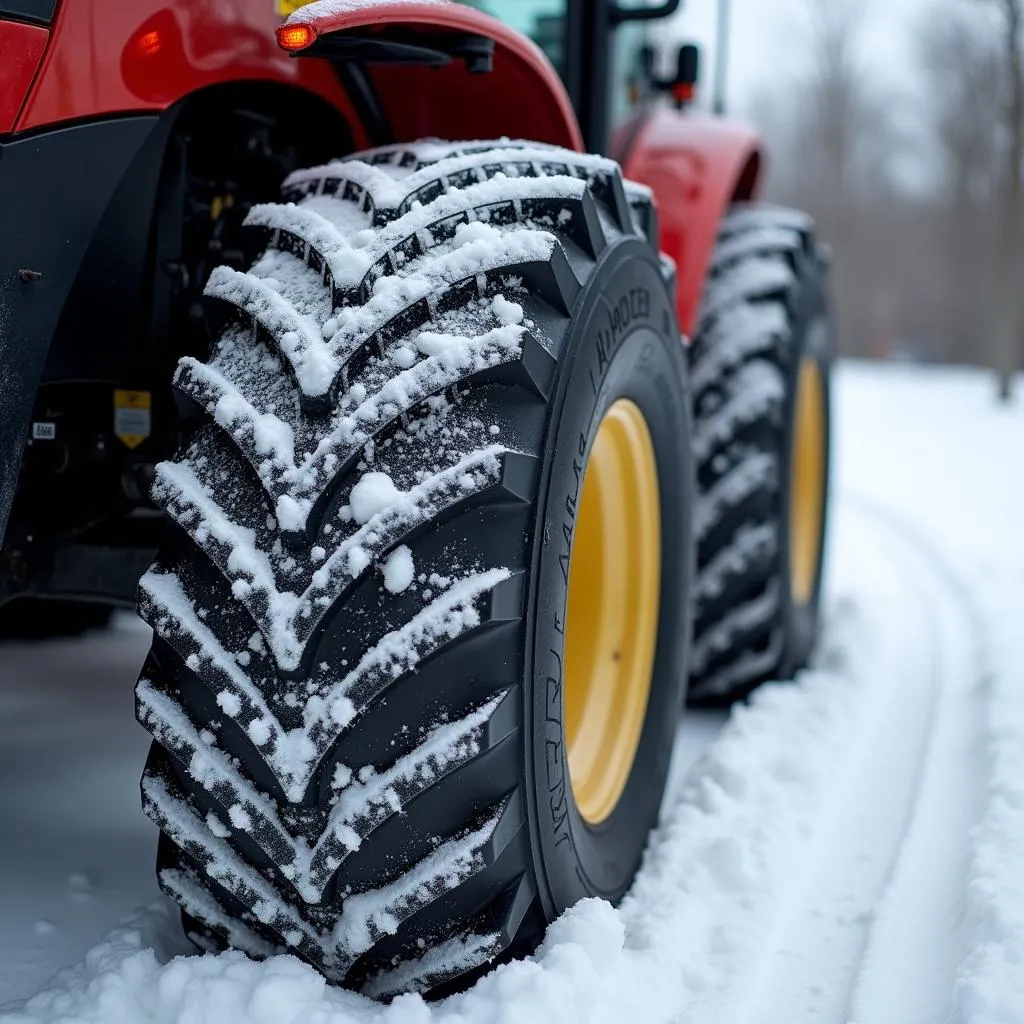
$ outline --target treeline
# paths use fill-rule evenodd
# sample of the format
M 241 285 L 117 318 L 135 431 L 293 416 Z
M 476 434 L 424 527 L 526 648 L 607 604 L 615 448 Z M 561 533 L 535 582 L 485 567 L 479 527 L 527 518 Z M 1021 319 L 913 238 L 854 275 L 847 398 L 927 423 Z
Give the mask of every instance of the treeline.
M 913 69 L 921 84 L 913 103 L 896 93 L 864 57 L 863 38 L 869 14 L 857 0 L 808 0 L 808 52 L 813 56 L 804 72 L 767 90 L 751 111 L 768 138 L 771 158 L 767 197 L 810 210 L 834 253 L 833 276 L 844 354 L 974 363 L 994 367 L 1003 393 L 1008 393 L 1011 372 L 1021 367 L 1023 351 L 1024 223 L 1021 188 L 1024 143 L 1024 0 L 934 0 L 915 29 Z

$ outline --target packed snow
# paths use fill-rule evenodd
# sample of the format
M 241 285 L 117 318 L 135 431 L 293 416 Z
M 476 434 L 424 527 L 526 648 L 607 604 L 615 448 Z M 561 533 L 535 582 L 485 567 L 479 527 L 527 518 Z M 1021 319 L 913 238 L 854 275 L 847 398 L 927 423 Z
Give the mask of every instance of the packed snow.
M 413 582 L 415 575 L 415 564 L 410 550 L 407 546 L 403 545 L 395 549 L 386 559 L 383 567 L 384 583 L 386 588 L 390 593 L 395 594 L 405 591 Z
M 400 494 L 389 474 L 380 472 L 366 472 L 351 489 L 349 504 L 353 520 L 360 525 L 365 525 L 371 518 L 399 502 Z
M 148 739 L 132 720 L 131 684 L 148 642 L 148 632 L 125 617 L 110 633 L 77 640 L 0 647 L 0 829 L 0 1005 L 3 1024 L 190 1022 L 380 1024 L 670 1021 L 688 1024 L 902 1024 L 955 1021 L 973 1024 L 1020 1024 L 1024 1016 L 1024 554 L 1019 538 L 1023 494 L 1024 408 L 996 406 L 989 378 L 973 371 L 846 366 L 838 377 L 835 511 L 830 549 L 826 632 L 815 665 L 794 685 L 772 685 L 729 715 L 689 714 L 681 723 L 670 791 L 639 878 L 619 909 L 587 900 L 555 922 L 535 957 L 498 967 L 463 994 L 430 1005 L 411 995 L 385 1005 L 333 988 L 292 956 L 256 963 L 237 953 L 188 957 L 173 906 L 159 897 L 152 871 L 156 835 L 139 810 L 137 782 Z M 338 832 L 389 800 L 389 788 L 414 785 L 431 752 L 473 747 L 474 730 L 493 710 L 484 707 L 464 722 L 449 723 L 391 777 L 358 779 L 339 765 Z M 221 708 L 244 719 L 255 741 L 272 742 L 270 716 L 254 708 L 234 659 L 223 652 Z M 339 926 L 356 949 L 371 929 L 387 929 L 408 893 L 394 893 L 351 911 Z M 440 963 L 473 962 L 492 938 L 469 936 L 427 953 Z M 261 813 L 258 793 L 228 811 L 240 817 Z M 396 584 L 418 572 L 399 557 L 391 568 Z M 183 874 L 170 880 L 186 900 L 193 889 Z M 280 767 L 302 777 L 302 756 Z M 473 858 L 472 836 L 455 860 Z M 154 715 L 173 715 L 175 709 L 151 703 Z M 215 837 L 228 829 L 220 819 L 209 826 Z

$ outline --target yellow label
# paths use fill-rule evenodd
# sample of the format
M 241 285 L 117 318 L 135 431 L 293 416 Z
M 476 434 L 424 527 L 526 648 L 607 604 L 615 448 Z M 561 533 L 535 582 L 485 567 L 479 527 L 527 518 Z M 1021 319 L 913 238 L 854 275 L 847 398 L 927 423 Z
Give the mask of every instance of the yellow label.
M 274 0 L 276 13 L 282 17 L 286 17 L 293 13 L 302 7 L 314 2 L 314 0 Z
M 128 448 L 134 448 L 141 444 L 151 433 L 151 410 L 152 400 L 150 392 L 116 389 L 114 393 L 114 433 Z

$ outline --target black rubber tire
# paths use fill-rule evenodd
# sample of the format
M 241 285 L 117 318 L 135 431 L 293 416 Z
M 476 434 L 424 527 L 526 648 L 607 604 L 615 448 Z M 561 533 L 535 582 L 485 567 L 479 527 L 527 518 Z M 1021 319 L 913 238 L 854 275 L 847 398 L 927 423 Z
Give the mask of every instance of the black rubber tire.
M 500 957 L 531 951 L 553 917 L 585 895 L 619 900 L 633 879 L 659 809 L 688 671 L 693 475 L 687 364 L 674 313 L 669 274 L 647 237 L 656 230 L 648 193 L 625 185 L 612 161 L 520 143 L 391 147 L 288 179 L 285 198 L 330 195 L 341 203 L 256 210 L 287 309 L 238 276 L 210 290 L 226 301 L 227 327 L 207 366 L 183 359 L 175 384 L 192 419 L 177 459 L 158 468 L 154 495 L 172 523 L 172 535 L 140 587 L 140 612 L 154 629 L 153 647 L 137 688 L 137 717 L 156 736 L 143 781 L 144 805 L 163 832 L 157 870 L 162 887 L 183 905 L 187 929 L 204 949 L 237 946 L 258 957 L 287 947 L 330 978 L 380 998 L 411 989 L 436 993 Z M 581 470 L 603 412 L 619 397 L 630 397 L 645 413 L 655 447 L 662 507 L 662 595 L 654 676 L 640 747 L 625 793 L 608 819 L 594 828 L 580 820 L 567 782 L 559 682 L 569 554 Z M 315 299 L 333 318 L 357 324 L 328 398 L 300 390 L 286 328 L 292 302 L 307 313 Z M 343 426 L 355 440 L 332 448 L 308 492 L 281 475 L 257 449 L 250 423 L 273 407 L 286 415 L 304 452 Z M 416 389 L 414 377 L 429 361 L 410 357 L 425 328 L 452 330 L 455 321 L 475 356 Z M 352 487 L 371 468 L 421 497 L 360 527 L 353 521 Z M 318 213 L 347 204 L 350 238 L 380 249 L 361 279 L 344 286 L 325 249 L 352 257 Z M 498 294 L 522 306 L 518 348 L 485 347 L 499 321 Z M 430 285 L 372 323 L 373 294 L 423 279 Z M 375 571 L 405 547 L 416 576 L 405 589 Z M 306 619 L 293 607 L 284 633 L 275 609 L 309 585 Z M 309 498 L 307 518 L 282 529 L 281 512 Z M 488 235 L 488 262 L 472 263 L 474 232 Z M 326 282 L 327 306 L 302 284 L 313 273 Z M 356 416 L 386 386 L 394 403 Z M 356 568 L 332 568 L 359 541 Z
M 0 606 L 0 640 L 40 641 L 76 637 L 90 631 L 106 629 L 115 610 L 110 606 L 91 603 L 44 599 L 20 599 Z
M 703 308 L 690 355 L 699 497 L 696 531 L 698 555 L 693 656 L 689 698 L 694 705 L 724 705 L 743 698 L 764 681 L 788 679 L 808 662 L 819 632 L 822 567 L 828 515 L 828 443 L 831 421 L 829 396 L 834 332 L 825 287 L 826 265 L 808 216 L 769 205 L 737 205 L 723 222 L 706 288 Z M 790 506 L 798 374 L 803 359 L 817 362 L 824 384 L 826 460 L 816 576 L 809 601 L 795 598 L 790 569 Z

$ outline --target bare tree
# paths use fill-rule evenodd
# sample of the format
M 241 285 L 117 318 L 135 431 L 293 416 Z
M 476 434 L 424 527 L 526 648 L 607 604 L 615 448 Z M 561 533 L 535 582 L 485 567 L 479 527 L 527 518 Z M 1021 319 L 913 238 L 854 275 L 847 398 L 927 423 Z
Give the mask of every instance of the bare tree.
M 1024 285 L 1024 206 L 1021 177 L 1024 166 L 1024 0 L 937 0 L 919 24 L 919 64 L 924 77 L 923 99 L 911 110 L 862 59 L 861 33 L 867 26 L 864 5 L 846 0 L 808 0 L 807 67 L 761 92 L 753 112 L 764 128 L 772 157 L 768 191 L 773 199 L 811 211 L 835 253 L 832 277 L 840 321 L 841 351 L 853 355 L 886 355 L 897 351 L 945 360 L 983 362 L 999 370 L 1000 393 L 1008 396 L 1024 330 L 1020 293 Z M 936 160 L 920 159 L 930 137 Z M 908 164 L 918 170 L 916 181 L 901 176 Z M 907 164 L 901 162 L 912 144 L 916 147 Z M 913 137 L 924 127 L 929 138 Z
M 809 65 L 804 74 L 798 76 L 790 103 L 792 132 L 784 147 L 789 150 L 786 186 L 779 197 L 809 210 L 817 220 L 822 236 L 835 250 L 833 276 L 844 352 L 860 355 L 876 347 L 875 339 L 889 332 L 897 300 L 893 277 L 880 272 L 877 223 L 865 214 L 888 203 L 894 191 L 892 155 L 899 145 L 899 135 L 892 117 L 892 105 L 863 65 L 861 55 L 866 6 L 842 0 L 807 0 Z
M 999 135 L 999 151 L 995 154 L 991 165 L 995 172 L 991 187 L 997 226 L 991 250 L 994 258 L 992 270 L 992 301 L 988 350 L 990 363 L 996 372 L 998 396 L 1005 401 L 1011 397 L 1014 373 L 1020 368 L 1022 341 L 1024 337 L 1024 309 L 1021 302 L 1021 277 L 1024 267 L 1024 106 L 1024 0 L 975 0 L 974 10 L 985 6 L 996 16 L 994 52 L 998 66 L 997 81 L 989 86 L 983 98 L 988 102 L 977 112 L 982 119 L 995 121 Z
M 1020 293 L 1021 283 L 1020 277 L 1024 262 L 1021 258 L 1022 210 L 1022 165 L 1024 161 L 1024 59 L 1021 36 L 1024 25 L 1024 0 L 989 0 L 997 4 L 1003 16 L 1003 45 L 1007 97 L 1003 105 L 1007 145 L 1005 178 L 1001 196 L 999 244 L 999 268 L 995 331 L 995 349 L 999 396 L 1006 401 L 1011 397 L 1013 375 L 1019 366 L 1022 325 Z
M 803 159 L 801 187 L 830 223 L 822 225 L 826 233 L 842 236 L 852 198 L 850 192 L 853 159 L 863 115 L 862 75 L 858 63 L 856 51 L 863 18 L 862 7 L 834 0 L 809 3 L 811 66 L 801 89 L 799 128 L 797 132 L 797 151 Z
M 993 366 L 998 365 L 991 312 L 997 297 L 992 284 L 997 274 L 996 245 L 996 194 L 1001 186 L 1002 128 L 992 113 L 995 98 L 1001 94 L 1002 61 L 996 38 L 957 0 L 950 0 L 936 11 L 931 9 L 920 22 L 918 37 L 919 62 L 930 101 L 930 121 L 943 181 L 935 214 L 940 247 L 935 256 L 944 285 L 940 300 L 945 318 L 943 355 L 958 360 L 982 357 Z

